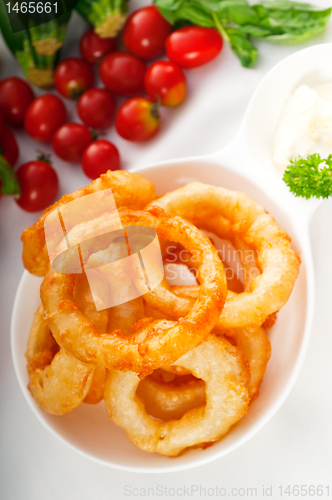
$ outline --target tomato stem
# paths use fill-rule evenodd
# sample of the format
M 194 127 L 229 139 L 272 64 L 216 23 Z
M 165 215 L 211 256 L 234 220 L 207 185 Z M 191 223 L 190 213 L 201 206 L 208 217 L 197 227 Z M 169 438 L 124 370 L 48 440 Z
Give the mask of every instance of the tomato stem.
M 96 129 L 92 128 L 90 132 L 91 134 L 92 141 L 95 141 L 99 139 L 99 137 L 105 136 L 105 132 L 101 132 L 96 130 Z
M 151 107 L 151 114 L 154 118 L 158 120 L 160 119 L 159 108 L 160 105 L 159 102 L 154 102 Z
M 44 151 L 37 149 L 39 150 L 36 150 L 37 155 L 37 159 L 38 161 L 42 161 L 51 165 L 52 165 L 51 156 L 51 154 L 47 154 L 43 152 Z
M 73 88 L 69 90 L 70 99 L 77 101 L 81 96 L 84 92 L 84 90 L 82 89 L 77 88 Z

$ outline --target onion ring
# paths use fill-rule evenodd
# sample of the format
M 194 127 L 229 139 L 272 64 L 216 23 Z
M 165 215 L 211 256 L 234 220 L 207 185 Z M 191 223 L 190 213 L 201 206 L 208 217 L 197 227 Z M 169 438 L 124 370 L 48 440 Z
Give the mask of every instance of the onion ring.
M 150 452 L 157 452 L 164 455 L 175 456 L 187 448 L 219 440 L 248 410 L 249 399 L 247 390 L 248 376 L 248 371 L 246 363 L 240 351 L 222 338 L 210 335 L 206 340 L 180 358 L 174 365 L 188 368 L 194 376 L 205 381 L 206 385 L 206 405 L 189 410 L 180 420 L 161 422 L 153 419 L 146 413 L 144 405 L 136 393 L 140 378 L 135 374 L 130 372 L 110 371 L 106 383 L 104 398 L 109 415 L 113 422 L 125 430 L 130 441 L 142 450 Z
M 87 395 L 91 385 L 94 370 L 94 366 L 85 364 L 74 358 L 58 347 L 47 324 L 43 319 L 43 309 L 41 305 L 35 314 L 29 337 L 26 355 L 29 378 L 29 389 L 32 395 L 39 405 L 42 410 L 53 415 L 62 415 L 67 413 L 78 407 Z
M 97 311 L 96 309 L 88 282 L 84 274 L 77 274 L 75 280 L 74 297 L 78 306 L 83 313 L 91 322 L 99 332 L 103 332 L 107 326 L 109 319 L 109 310 Z M 83 401 L 84 403 L 93 404 L 99 403 L 103 398 L 104 390 L 107 374 L 107 370 L 103 367 L 95 366 L 94 369 L 91 384 L 88 392 Z
M 205 405 L 206 401 L 205 394 L 205 382 L 197 379 L 190 374 L 179 377 L 167 371 L 159 370 L 147 377 L 139 383 L 136 393 L 143 401 L 146 412 L 153 417 L 163 421 L 168 421 L 172 419 L 179 419 L 189 410 Z
M 143 297 L 141 296 L 128 301 L 124 300 L 121 304 L 109 308 L 108 313 L 108 323 L 107 332 L 111 333 L 116 330 L 120 330 L 123 335 L 133 335 L 133 325 L 139 320 L 146 316 L 144 309 Z M 104 250 L 92 254 L 88 260 L 88 265 L 101 266 L 105 265 L 128 256 L 127 244 L 123 242 L 118 242 L 112 244 Z M 122 271 L 117 279 L 108 279 L 108 286 L 112 294 L 121 294 L 125 297 L 128 297 L 129 292 L 131 285 L 130 280 Z M 121 287 L 118 286 L 121 282 Z
M 227 190 L 223 188 L 203 184 L 198 181 L 165 195 L 151 203 L 150 206 L 158 206 L 190 221 L 198 227 L 212 232 L 222 238 L 232 240 L 237 239 L 233 246 L 238 247 L 242 243 L 257 252 L 257 263 L 262 273 L 253 279 L 248 286 L 248 290 L 233 297 L 226 302 L 216 328 L 221 332 L 226 329 L 237 327 L 261 325 L 269 315 L 278 311 L 287 301 L 292 290 L 299 271 L 300 259 L 290 245 L 290 240 L 285 231 L 277 226 L 272 216 L 266 213 L 263 208 L 243 193 Z M 145 295 L 146 302 L 153 307 L 163 311 L 174 320 L 184 315 L 194 303 L 188 298 L 182 298 L 178 307 L 174 307 L 176 298 L 164 281 L 151 292 Z
M 107 377 L 107 371 L 104 367 L 95 366 L 94 369 L 91 384 L 87 394 L 83 400 L 83 403 L 92 404 L 98 404 L 102 399 L 103 401 L 105 385 Z
M 62 415 L 71 411 L 80 405 L 82 401 L 91 404 L 96 404 L 103 399 L 103 395 L 106 378 L 107 370 L 104 368 L 83 363 L 74 358 L 60 348 L 53 337 L 49 326 L 45 320 L 42 304 L 35 314 L 29 337 L 26 355 L 29 378 L 29 389 L 34 398 L 45 412 L 55 415 Z M 105 330 L 108 320 L 108 310 L 97 312 L 93 302 L 88 283 L 84 275 L 76 275 L 74 292 L 75 300 L 82 311 L 98 329 Z
M 250 381 L 248 387 L 249 396 L 251 401 L 257 398 L 259 392 L 259 388 L 263 380 L 266 369 L 266 367 L 271 355 L 271 347 L 269 339 L 262 327 L 244 327 L 229 330 L 225 332 L 225 336 L 230 342 L 238 347 L 248 361 L 250 372 Z
M 155 189 L 153 183 L 149 180 L 138 174 L 132 173 L 125 171 L 109 171 L 85 187 L 73 192 L 69 195 L 65 195 L 57 202 L 45 210 L 42 215 L 34 225 L 25 229 L 22 234 L 23 250 L 22 257 L 25 268 L 31 273 L 37 276 L 44 276 L 49 266 L 49 259 L 45 240 L 44 223 L 47 216 L 54 210 L 72 201 L 82 197 L 102 190 L 111 188 L 117 207 L 125 207 L 135 209 L 140 209 L 144 208 L 146 204 L 155 198 Z
M 222 264 L 215 249 L 207 237 L 193 225 L 179 217 L 168 214 L 158 207 L 143 212 L 126 210 L 119 214 L 123 226 L 143 226 L 153 228 L 159 236 L 179 242 L 190 252 L 195 251 L 198 258 L 199 266 L 197 275 L 201 285 L 198 298 L 189 313 L 176 323 L 161 321 L 155 321 L 147 325 L 140 334 L 140 341 L 134 337 L 125 337 L 118 331 L 100 334 L 79 309 L 73 297 L 75 275 L 58 273 L 52 269 L 48 271 L 41 286 L 41 297 L 47 318 L 57 343 L 69 353 L 84 362 L 110 368 L 146 374 L 163 365 L 171 364 L 184 354 L 204 340 L 216 323 L 224 303 L 227 292 L 227 287 Z M 107 219 L 107 214 L 95 220 L 93 226 L 100 224 Z M 86 236 L 89 226 L 82 223 L 82 230 Z
M 252 401 L 258 396 L 259 388 L 264 376 L 267 364 L 271 355 L 271 345 L 268 337 L 262 327 L 244 327 L 240 328 L 235 328 L 224 331 L 223 334 L 228 340 L 239 348 L 248 361 L 250 370 L 250 382 L 248 387 L 249 395 Z M 198 295 L 199 286 L 173 286 L 172 289 L 175 294 L 181 296 L 188 296 L 196 299 Z M 275 318 L 273 314 L 270 322 L 274 324 Z M 229 293 L 230 297 L 236 296 L 234 292 Z M 215 328 L 212 333 L 220 334 Z M 270 315 L 266 321 L 269 321 Z

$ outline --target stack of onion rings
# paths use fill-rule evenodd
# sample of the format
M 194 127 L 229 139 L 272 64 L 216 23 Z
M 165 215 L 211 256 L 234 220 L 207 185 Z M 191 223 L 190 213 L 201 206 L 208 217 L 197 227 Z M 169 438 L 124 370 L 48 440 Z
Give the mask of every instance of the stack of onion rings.
M 44 213 L 34 226 L 25 230 L 22 236 L 24 265 L 31 273 L 44 277 L 41 289 L 42 304 L 36 313 L 29 337 L 27 353 L 30 392 L 43 410 L 54 415 L 61 415 L 73 410 L 83 402 L 96 404 L 104 399 L 110 418 L 125 430 L 130 440 L 143 450 L 175 457 L 189 447 L 204 446 L 217 441 L 248 411 L 250 402 L 257 398 L 271 352 L 270 342 L 265 330 L 273 326 L 277 313 L 286 302 L 291 292 L 299 270 L 300 259 L 291 247 L 289 238 L 264 209 L 244 194 L 198 183 L 192 183 L 156 200 L 153 183 L 139 175 L 126 172 L 109 172 L 86 187 L 64 197 Z M 162 256 L 166 265 L 169 245 L 175 249 L 175 264 L 184 264 L 194 271 L 198 286 L 171 286 L 165 278 L 152 290 L 122 304 L 98 311 L 85 274 L 61 273 L 51 268 L 45 241 L 44 222 L 52 210 L 86 195 L 108 188 L 112 189 L 123 227 L 143 227 L 155 230 L 160 242 Z M 202 230 L 228 241 L 241 256 L 241 264 L 244 271 L 243 282 L 237 277 L 227 282 L 218 251 Z M 95 230 L 112 225 L 112 213 L 105 213 L 87 222 L 80 222 L 68 233 L 71 244 L 92 238 Z M 106 244 L 96 253 L 88 247 L 88 263 L 99 266 L 107 264 L 111 251 Z M 128 285 L 125 277 L 120 277 L 108 285 L 115 294 Z M 128 244 L 117 242 L 118 255 L 126 256 Z
M 123 226 L 143 226 L 155 229 L 158 236 L 178 241 L 189 251 L 198 251 L 199 265 L 198 272 L 201 283 L 199 296 L 185 316 L 165 329 L 164 323 L 156 321 L 148 324 L 144 330 L 144 340 L 138 343 L 135 338 L 124 337 L 116 331 L 111 334 L 100 334 L 78 308 L 73 297 L 73 287 L 75 275 L 59 273 L 50 268 L 41 286 L 41 298 L 48 322 L 56 340 L 65 350 L 83 362 L 95 364 L 111 369 L 128 370 L 143 374 L 147 374 L 163 364 L 170 364 L 204 340 L 214 326 L 223 306 L 227 292 L 227 288 L 222 264 L 214 247 L 206 236 L 189 223 L 178 217 L 170 215 L 159 209 L 153 208 L 149 212 L 125 211 L 119 213 Z M 97 225 L 103 221 L 96 221 Z
M 278 311 L 287 301 L 292 290 L 299 271 L 300 258 L 291 247 L 289 238 L 285 232 L 277 226 L 272 216 L 266 213 L 264 209 L 245 194 L 218 187 L 206 185 L 196 181 L 166 195 L 151 203 L 193 222 L 198 227 L 212 232 L 220 237 L 234 241 L 235 247 L 241 244 L 253 249 L 257 254 L 257 263 L 261 273 L 250 282 L 245 291 L 227 301 L 216 327 L 220 332 L 224 329 L 257 325 L 262 325 L 269 315 Z M 174 309 L 174 297 L 164 281 L 161 285 L 144 297 L 147 303 L 158 310 L 163 309 L 172 319 L 177 319 L 177 313 L 181 316 L 189 309 L 193 301 L 188 298 L 181 300 L 181 306 Z

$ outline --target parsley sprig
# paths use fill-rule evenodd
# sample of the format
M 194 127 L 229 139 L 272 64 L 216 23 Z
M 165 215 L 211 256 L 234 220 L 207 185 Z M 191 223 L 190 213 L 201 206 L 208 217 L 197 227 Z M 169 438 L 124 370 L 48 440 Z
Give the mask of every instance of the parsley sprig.
M 289 187 L 291 192 L 296 196 L 300 196 L 308 199 L 312 197 L 321 198 L 327 198 L 332 195 L 332 154 L 324 159 L 318 154 L 313 154 L 305 158 L 299 156 L 298 158 L 290 160 L 290 164 L 284 172 L 283 180 Z

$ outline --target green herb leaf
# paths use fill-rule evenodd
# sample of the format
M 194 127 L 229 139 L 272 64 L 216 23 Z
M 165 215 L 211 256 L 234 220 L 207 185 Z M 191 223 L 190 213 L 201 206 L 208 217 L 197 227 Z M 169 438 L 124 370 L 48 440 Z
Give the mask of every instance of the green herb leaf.
M 328 198 L 332 193 L 332 154 L 325 159 L 321 158 L 320 154 L 313 154 L 305 158 L 300 156 L 296 159 L 291 159 L 290 164 L 284 172 L 283 180 L 289 187 L 291 192 L 296 196 L 300 196 L 308 199 L 312 197 L 323 198 Z
M 253 5 L 253 7 L 260 19 L 259 24 L 262 27 L 270 31 L 270 34 L 262 35 L 252 35 L 258 38 L 264 38 L 271 42 L 292 44 L 290 43 L 299 43 L 309 39 L 323 31 L 331 14 L 331 9 L 320 9 L 311 5 L 292 2 L 285 0 L 274 0 L 270 1 L 265 1 L 260 4 Z
M 0 191 L 2 195 L 8 195 L 13 196 L 16 198 L 20 197 L 21 190 L 19 182 L 15 173 L 12 167 L 2 155 L 0 155 L 0 174 L 1 186 Z
M 230 43 L 232 48 L 244 67 L 252 67 L 258 56 L 257 50 L 251 42 L 251 38 L 264 39 L 271 42 L 289 44 L 303 42 L 322 32 L 327 24 L 332 9 L 323 9 L 309 4 L 284 0 L 266 0 L 251 6 L 247 0 L 153 0 L 162 14 L 170 23 L 178 25 L 185 23 L 206 27 L 215 27 L 226 41 Z
M 233 51 L 237 55 L 241 62 L 242 66 L 248 68 L 252 67 L 255 63 L 258 56 L 258 50 L 254 47 L 249 38 L 238 29 L 226 28 L 226 33 L 228 34 L 230 43 Z

